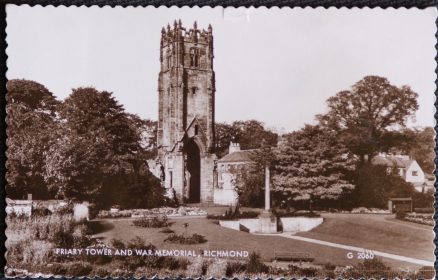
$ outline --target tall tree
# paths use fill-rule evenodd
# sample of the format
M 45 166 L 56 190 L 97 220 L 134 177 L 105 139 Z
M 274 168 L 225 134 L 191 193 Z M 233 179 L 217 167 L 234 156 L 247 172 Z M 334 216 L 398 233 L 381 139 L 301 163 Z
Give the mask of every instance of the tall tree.
M 10 80 L 7 85 L 8 92 L 7 97 L 8 102 L 6 107 L 8 128 L 7 129 L 8 136 L 7 141 L 8 149 L 7 172 L 6 176 L 8 184 L 6 188 L 9 196 L 19 198 L 23 197 L 27 193 L 32 193 L 35 198 L 46 198 L 50 195 L 47 189 L 44 181 L 45 163 L 45 153 L 53 143 L 55 138 L 54 131 L 56 131 L 57 120 L 56 115 L 58 102 L 50 91 L 42 85 L 33 81 L 25 80 Z
M 138 161 L 138 156 L 140 149 L 140 136 L 133 123 L 132 118 L 128 117 L 123 108 L 112 96 L 110 92 L 100 92 L 93 88 L 78 88 L 73 91 L 60 107 L 60 115 L 62 126 L 59 139 L 51 149 L 47 160 L 48 170 L 46 178 L 50 186 L 57 189 L 60 195 L 66 198 L 72 198 L 96 200 L 101 192 L 107 177 L 138 171 L 140 167 Z
M 383 143 L 383 138 L 388 130 L 397 126 L 405 127 L 408 118 L 413 116 L 418 107 L 417 98 L 418 94 L 413 91 L 407 86 L 397 87 L 391 84 L 386 78 L 375 76 L 367 76 L 358 82 L 349 90 L 342 91 L 327 100 L 329 110 L 327 114 L 318 116 L 321 125 L 337 132 L 339 136 L 352 152 L 360 157 L 362 163 L 366 158 L 371 159 L 377 152 L 381 150 Z
M 281 204 L 293 206 L 296 201 L 329 200 L 337 199 L 350 192 L 354 189 L 354 185 L 347 179 L 347 175 L 355 169 L 355 162 L 354 158 L 346 147 L 338 141 L 336 133 L 326 130 L 319 126 L 314 126 L 306 125 L 303 129 L 283 136 L 278 147 L 275 151 L 275 158 L 273 166 L 273 173 L 274 191 L 276 195 L 284 200 Z
M 269 146 L 276 146 L 278 135 L 268 129 L 266 129 L 263 123 L 256 120 L 249 120 L 245 121 L 236 121 L 231 124 L 221 123 L 216 124 L 216 140 L 217 144 L 216 153 L 220 158 L 227 153 L 230 142 L 234 142 L 239 143 L 242 149 L 256 149 L 260 148 L 264 145 Z

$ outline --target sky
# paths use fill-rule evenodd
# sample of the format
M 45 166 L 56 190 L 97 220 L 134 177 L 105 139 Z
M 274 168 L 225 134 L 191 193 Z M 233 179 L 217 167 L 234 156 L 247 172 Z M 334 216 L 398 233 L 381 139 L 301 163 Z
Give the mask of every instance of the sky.
M 96 7 L 63 7 L 19 6 L 7 4 L 7 79 L 27 79 L 36 81 L 44 85 L 60 99 L 66 98 L 73 88 L 92 86 L 99 90 L 111 91 L 128 112 L 135 113 L 144 118 L 158 119 L 158 94 L 159 52 L 161 28 L 179 18 L 185 27 L 191 27 L 196 19 L 199 28 L 207 28 L 209 23 L 213 26 L 214 46 L 214 68 L 216 75 L 216 121 L 229 123 L 238 120 L 256 119 L 265 123 L 267 127 L 283 132 L 299 129 L 306 123 L 315 123 L 315 115 L 327 112 L 326 99 L 348 88 L 368 74 L 386 77 L 395 86 L 409 85 L 418 95 L 419 108 L 414 121 L 410 121 L 409 126 L 434 126 L 435 59 L 436 9 L 376 9 L 272 8 L 224 8 L 130 7 L 126 8 Z

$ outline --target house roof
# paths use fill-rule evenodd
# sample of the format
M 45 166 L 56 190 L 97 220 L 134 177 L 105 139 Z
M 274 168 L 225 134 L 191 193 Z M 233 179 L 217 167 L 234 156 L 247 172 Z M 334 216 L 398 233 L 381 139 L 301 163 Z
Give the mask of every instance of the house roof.
M 408 168 L 414 161 L 413 159 L 403 158 L 395 156 L 383 156 L 377 155 L 379 156 L 375 156 L 372 160 L 372 164 L 378 165 L 382 165 L 386 166 L 391 167 Z
M 242 162 L 249 162 L 253 161 L 253 158 L 256 150 L 254 149 L 250 149 L 252 150 L 244 150 L 236 151 L 232 153 L 226 155 L 220 159 L 219 158 L 218 162 L 223 163 Z

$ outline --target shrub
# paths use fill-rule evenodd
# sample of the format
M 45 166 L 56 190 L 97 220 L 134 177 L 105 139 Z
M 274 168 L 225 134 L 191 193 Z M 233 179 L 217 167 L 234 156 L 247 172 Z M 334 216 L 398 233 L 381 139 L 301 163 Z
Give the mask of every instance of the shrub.
M 311 277 L 315 277 L 318 271 L 315 267 L 305 267 L 300 269 L 300 276 Z
M 178 235 L 179 234 L 171 234 L 163 241 L 168 242 L 182 244 L 198 244 L 207 242 L 207 241 L 204 236 L 198 234 L 194 234 L 190 236 L 186 236 L 182 234 Z
M 205 275 L 207 271 L 209 265 L 208 260 L 207 260 L 203 258 L 194 258 L 191 263 L 187 266 L 187 270 L 186 272 L 188 277 L 192 277 L 197 279 L 201 276 Z
M 215 258 L 217 259 L 213 259 L 211 264 L 208 267 L 205 275 L 208 277 L 214 277 L 217 279 L 221 279 L 226 273 L 227 266 L 227 262 L 225 259 Z
M 76 226 L 72 234 L 73 242 L 75 248 L 85 248 L 91 245 L 91 240 L 89 236 L 89 230 L 87 226 L 83 224 Z
M 79 262 L 75 263 L 73 263 L 67 266 L 67 270 L 66 275 L 76 277 L 82 276 L 86 276 L 90 275 L 91 271 L 93 270 L 92 266 L 87 263 Z
M 230 278 L 237 274 L 238 273 L 244 272 L 246 269 L 246 264 L 241 262 L 227 262 L 227 264 L 225 272 L 225 276 Z
M 261 273 L 266 272 L 268 271 L 268 267 L 261 261 L 261 258 L 259 254 L 255 252 L 252 252 L 249 257 L 249 259 L 247 263 L 247 267 L 246 271 L 249 273 Z
M 171 257 L 163 257 L 161 264 L 160 262 L 160 267 L 163 268 L 167 268 L 173 270 L 179 269 L 181 265 L 180 261 L 178 259 Z M 186 265 L 187 267 L 187 264 Z
M 172 229 L 168 228 L 164 228 L 164 229 L 159 232 L 162 233 L 168 233 L 166 234 L 174 233 L 174 231 Z
M 67 269 L 64 264 L 56 263 L 54 263 L 50 269 L 50 272 L 54 274 L 56 276 L 65 276 L 67 273 Z
M 126 246 L 123 241 L 122 241 L 118 239 L 111 239 L 110 244 L 112 248 L 117 249 L 124 249 Z
M 105 278 L 108 277 L 111 273 L 110 271 L 103 267 L 96 267 L 98 268 L 94 268 L 92 273 L 91 274 L 92 278 L 93 277 Z
M 254 218 L 258 217 L 260 213 L 256 211 L 244 211 L 246 212 L 233 211 L 230 206 L 230 209 L 226 211 L 223 215 L 207 215 L 208 220 L 209 219 L 222 220 L 233 220 L 247 218 Z
M 286 217 L 307 217 L 311 218 L 316 217 L 321 217 L 319 213 L 311 211 L 289 211 L 279 210 L 275 210 L 273 211 L 277 218 Z
M 123 257 L 123 261 L 126 268 L 127 267 L 129 271 L 135 271 L 139 267 L 143 267 L 160 268 L 163 262 L 164 257 L 160 257 L 155 255 L 144 257 L 133 256 L 127 257 Z M 144 240 L 138 236 L 126 244 L 128 245 L 125 247 L 133 250 L 136 249 L 151 250 L 152 252 L 156 251 L 156 247 L 150 243 L 149 245 L 146 245 Z
M 330 271 L 334 270 L 336 269 L 336 265 L 333 264 L 329 262 L 329 263 L 324 264 L 324 269 Z
M 154 218 L 145 217 L 139 218 L 133 221 L 133 223 L 135 226 L 148 228 L 157 228 L 168 227 L 169 225 L 168 220 L 166 216 L 161 217 L 163 218 L 153 217 Z
M 379 258 L 374 258 L 372 259 L 367 259 L 363 261 L 364 262 L 358 264 L 358 268 L 364 270 L 386 270 L 390 268 Z
M 32 240 L 28 239 L 23 241 L 14 241 L 6 240 L 6 246 L 7 250 L 6 255 L 8 265 L 12 267 L 16 266 L 20 266 L 24 264 L 31 268 L 37 267 L 44 263 L 48 263 L 52 259 L 53 251 L 53 244 L 47 241 L 37 240 Z
M 406 216 L 406 212 L 402 211 L 398 211 L 397 213 L 396 211 L 396 218 L 399 219 L 404 219 Z
M 416 208 L 414 209 L 416 213 L 433 214 L 435 210 L 434 209 L 433 207 L 430 207 L 426 208 Z
M 63 231 L 64 230 L 57 230 L 59 231 L 55 231 L 52 238 L 51 239 L 58 247 L 63 248 L 67 248 L 72 247 L 72 246 L 74 242 L 73 235 L 72 237 L 71 233 Z

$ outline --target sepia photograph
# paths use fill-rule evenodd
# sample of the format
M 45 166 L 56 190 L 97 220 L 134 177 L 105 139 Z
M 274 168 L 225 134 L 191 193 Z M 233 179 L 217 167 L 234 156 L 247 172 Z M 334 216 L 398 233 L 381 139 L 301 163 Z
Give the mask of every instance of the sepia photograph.
M 434 235 L 435 103 L 437 9 L 387 9 L 183 7 L 66 7 L 15 5 L 7 4 L 7 83 L 6 262 L 5 272 L 7 277 L 65 277 L 256 278 L 313 278 L 435 279 Z

